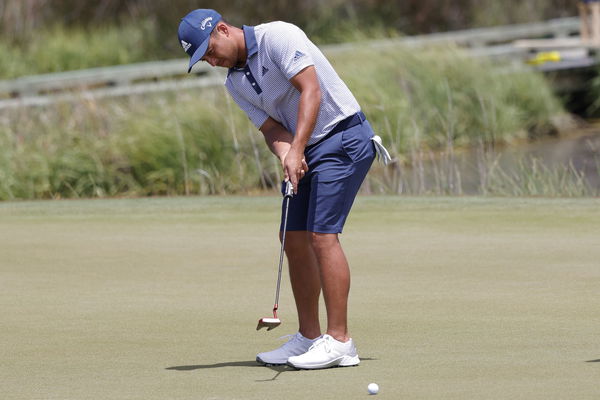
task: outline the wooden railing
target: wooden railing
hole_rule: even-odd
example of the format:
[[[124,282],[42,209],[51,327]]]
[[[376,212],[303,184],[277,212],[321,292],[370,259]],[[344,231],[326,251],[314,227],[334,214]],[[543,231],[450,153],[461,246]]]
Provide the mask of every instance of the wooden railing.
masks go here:
[[[17,79],[0,81],[0,109],[28,106],[42,106],[55,102],[76,100],[83,98],[98,98],[139,94],[162,91],[207,87],[219,85],[224,82],[226,71],[220,68],[213,68],[201,62],[195,66],[192,74],[187,74],[188,59],[171,60],[142,63],[22,77]],[[513,41],[520,39],[543,38],[565,38],[577,34],[580,21],[576,18],[566,18],[536,23],[465,30],[383,40],[376,40],[361,44],[377,48],[385,48],[399,45],[410,46],[417,46],[452,43],[469,49],[473,56],[486,57],[509,57],[520,59],[528,49],[511,45]],[[339,45],[323,46],[323,51],[328,54],[350,51],[362,43],[348,43]]]

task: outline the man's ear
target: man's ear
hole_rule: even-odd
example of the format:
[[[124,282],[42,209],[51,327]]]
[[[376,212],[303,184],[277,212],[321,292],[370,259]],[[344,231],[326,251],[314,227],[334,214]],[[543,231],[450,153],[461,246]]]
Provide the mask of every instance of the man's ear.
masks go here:
[[[219,33],[226,35],[224,36],[229,36],[229,30],[227,24],[226,24],[222,22],[218,22],[216,28],[215,26],[215,30]]]

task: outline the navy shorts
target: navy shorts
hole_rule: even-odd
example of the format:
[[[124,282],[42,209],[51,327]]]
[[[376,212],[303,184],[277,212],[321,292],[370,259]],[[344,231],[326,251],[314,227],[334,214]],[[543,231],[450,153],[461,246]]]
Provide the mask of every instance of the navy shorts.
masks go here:
[[[306,231],[322,233],[341,233],[345,222],[357,193],[376,155],[375,149],[371,139],[374,135],[372,128],[361,112],[361,117],[357,124],[327,137],[316,145],[307,147],[304,154],[309,169],[308,173],[300,180],[298,187],[298,193],[292,197],[290,201],[287,225],[287,231]],[[280,230],[283,230],[283,213]]]

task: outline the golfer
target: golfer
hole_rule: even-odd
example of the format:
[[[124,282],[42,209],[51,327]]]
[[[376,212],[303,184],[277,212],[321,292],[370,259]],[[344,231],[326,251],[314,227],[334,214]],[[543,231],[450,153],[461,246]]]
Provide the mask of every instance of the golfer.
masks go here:
[[[360,362],[355,345],[348,332],[347,319],[347,306],[350,284],[349,266],[338,239],[356,195],[380,147],[372,141],[374,134],[355,98],[321,52],[298,27],[282,21],[238,28],[224,21],[219,13],[210,9],[197,9],[185,16],[180,23],[178,33],[180,43],[190,58],[188,73],[197,62],[204,61],[213,66],[229,68],[225,85],[234,100],[264,136],[267,146],[281,161],[285,178],[291,180],[295,196],[290,200],[285,247],[291,282],[299,319],[299,331],[278,349],[257,354],[257,362],[268,365],[288,364],[296,368],[311,369],[356,365]],[[319,298],[322,289],[327,312],[327,329],[323,335],[318,318]]]

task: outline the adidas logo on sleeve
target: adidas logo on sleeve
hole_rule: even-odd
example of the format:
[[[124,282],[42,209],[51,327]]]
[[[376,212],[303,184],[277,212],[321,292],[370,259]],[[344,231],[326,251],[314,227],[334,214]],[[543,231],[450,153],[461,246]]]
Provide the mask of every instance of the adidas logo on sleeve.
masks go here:
[[[294,62],[298,61],[301,57],[302,58],[305,54],[299,51],[296,51],[293,59]]]

